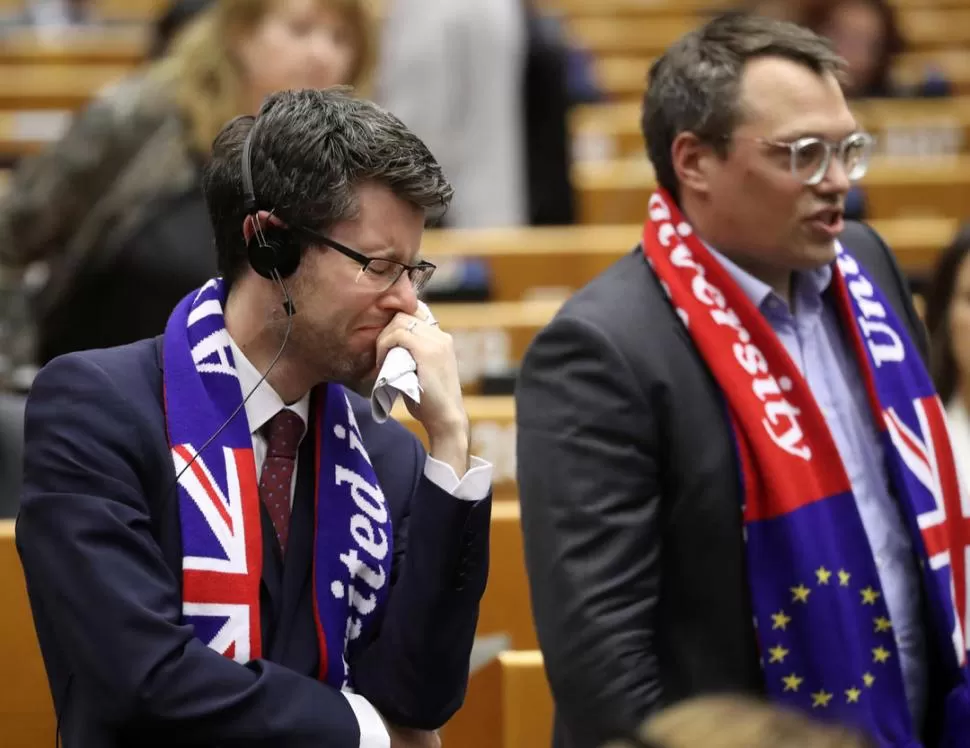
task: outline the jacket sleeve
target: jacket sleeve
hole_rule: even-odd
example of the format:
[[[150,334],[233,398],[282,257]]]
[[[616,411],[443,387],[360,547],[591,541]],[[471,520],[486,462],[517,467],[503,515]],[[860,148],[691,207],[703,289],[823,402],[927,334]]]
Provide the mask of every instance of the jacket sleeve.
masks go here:
[[[148,729],[159,744],[170,731],[172,744],[358,748],[360,728],[350,703],[340,691],[263,659],[241,665],[207,648],[181,620],[180,587],[152,534],[145,486],[164,478],[165,472],[150,463],[151,448],[145,422],[122,396],[106,372],[82,353],[56,359],[37,376],[26,407],[24,488],[16,538],[35,615],[57,611],[44,619],[48,643],[54,642],[73,673],[76,689],[82,689],[100,721],[134,733]]]
[[[525,554],[537,632],[557,710],[569,734],[571,748],[596,748],[617,737],[633,734],[644,716],[661,701],[656,642],[661,543],[657,424],[644,391],[625,359],[599,329],[583,321],[561,315],[536,337],[524,360],[516,392],[517,464]]]
[[[395,528],[391,592],[379,633],[352,663],[356,690],[393,724],[424,730],[440,729],[461,706],[465,695],[481,597],[485,591],[488,569],[491,505],[491,494],[479,501],[462,500],[439,487],[424,474],[426,454],[420,442],[408,434],[413,446],[414,480],[407,513]]]

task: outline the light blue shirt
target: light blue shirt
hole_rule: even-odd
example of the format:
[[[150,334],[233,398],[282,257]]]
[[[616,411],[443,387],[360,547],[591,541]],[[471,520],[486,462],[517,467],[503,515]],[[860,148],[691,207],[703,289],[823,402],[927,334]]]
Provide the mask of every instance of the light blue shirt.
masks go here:
[[[891,488],[884,463],[884,457],[865,388],[855,357],[844,335],[834,304],[822,296],[832,281],[832,267],[796,274],[792,295],[794,312],[772,289],[717,252],[711,250],[770,325],[805,379],[826,421],[843,462],[870,545],[894,630],[908,700],[918,733],[925,718],[928,682],[925,640],[921,615],[921,590],[918,568],[907,528]]]

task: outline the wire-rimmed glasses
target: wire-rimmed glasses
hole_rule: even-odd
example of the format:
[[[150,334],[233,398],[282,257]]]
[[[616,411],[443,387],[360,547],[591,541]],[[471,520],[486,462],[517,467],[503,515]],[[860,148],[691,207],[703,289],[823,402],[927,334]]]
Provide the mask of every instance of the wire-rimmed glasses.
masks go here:
[[[833,154],[837,154],[849,180],[856,181],[864,176],[868,167],[874,142],[873,136],[863,132],[855,132],[838,142],[833,142],[816,136],[806,136],[790,142],[758,138],[752,139],[775,148],[788,149],[790,157],[790,169],[793,176],[805,185],[812,186],[819,184],[829,169]]]
[[[366,282],[378,293],[383,293],[391,289],[406,271],[416,294],[421,292],[427,284],[436,269],[436,265],[425,261],[411,265],[387,258],[369,257],[319,232],[300,226],[297,231],[311,240],[333,249],[359,264],[361,268],[354,282]]]

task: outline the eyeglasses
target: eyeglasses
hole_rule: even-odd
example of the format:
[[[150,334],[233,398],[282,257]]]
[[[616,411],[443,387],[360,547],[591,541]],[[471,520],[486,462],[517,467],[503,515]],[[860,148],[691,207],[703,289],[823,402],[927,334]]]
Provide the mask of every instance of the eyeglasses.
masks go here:
[[[788,150],[790,155],[790,169],[793,176],[805,185],[812,186],[819,184],[829,169],[833,154],[837,154],[849,180],[855,181],[863,177],[868,167],[874,140],[868,133],[858,132],[850,135],[838,143],[816,137],[803,137],[791,142],[783,142],[760,138],[753,139],[769,146]]]
[[[358,263],[361,268],[354,283],[365,282],[377,293],[383,293],[391,289],[406,271],[415,293],[420,293],[427,284],[436,269],[435,265],[429,262],[423,261],[415,265],[410,265],[386,258],[377,258],[369,257],[346,246],[321,233],[307,228],[300,227],[295,230],[311,240],[331,248]]]

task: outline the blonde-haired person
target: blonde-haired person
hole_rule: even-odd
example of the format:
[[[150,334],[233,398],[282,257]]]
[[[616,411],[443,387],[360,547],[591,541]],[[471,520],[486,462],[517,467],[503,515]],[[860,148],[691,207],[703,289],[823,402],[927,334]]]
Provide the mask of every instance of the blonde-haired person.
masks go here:
[[[216,0],[191,18],[173,40],[165,55],[108,89],[75,118],[65,135],[41,154],[21,161],[0,204],[0,274],[4,306],[0,311],[8,337],[0,347],[12,360],[7,369],[43,364],[58,355],[75,350],[116,345],[161,333],[172,308],[184,294],[215,273],[211,231],[200,188],[200,167],[208,157],[212,140],[225,122],[240,114],[255,113],[266,96],[281,89],[324,88],[339,84],[364,85],[372,64],[374,28],[364,0]],[[40,265],[45,277],[26,308],[23,278],[28,267]]]
[[[646,721],[639,736],[629,741],[615,741],[602,748],[874,748],[874,744],[856,731],[845,727],[818,722],[795,710],[746,697],[730,695],[719,695],[693,698],[667,708]]]

